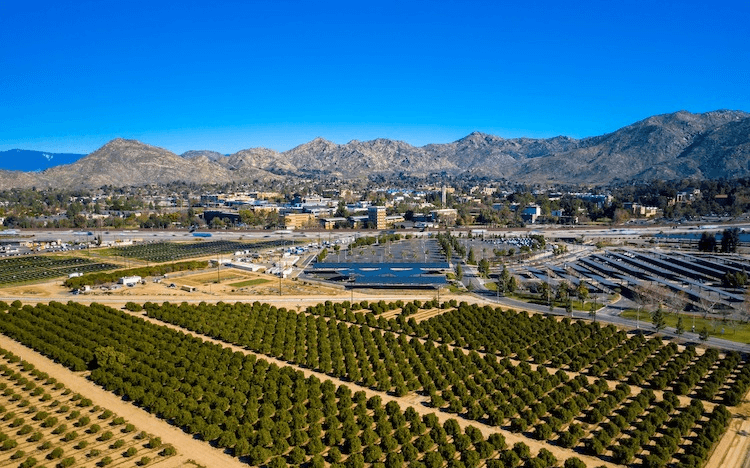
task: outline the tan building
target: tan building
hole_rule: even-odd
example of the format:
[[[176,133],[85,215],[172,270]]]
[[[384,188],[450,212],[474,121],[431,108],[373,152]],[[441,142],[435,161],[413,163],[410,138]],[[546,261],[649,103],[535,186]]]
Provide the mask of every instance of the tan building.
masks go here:
[[[323,228],[327,230],[331,230],[335,228],[337,224],[344,225],[348,224],[348,219],[344,217],[336,217],[332,218],[321,218],[320,223]]]
[[[386,221],[386,210],[385,206],[369,206],[368,209],[368,222],[376,229],[386,229],[387,226]]]
[[[273,204],[263,204],[259,205],[247,205],[240,208],[243,210],[249,210],[255,213],[262,212],[277,212],[277,213],[281,210],[280,206]]]
[[[284,215],[284,222],[285,228],[290,229],[300,228],[309,226],[313,225],[317,222],[314,214],[310,213],[288,213]]]
[[[448,225],[452,225],[455,224],[458,214],[456,209],[439,209],[430,211],[433,221],[440,223],[444,223]]]

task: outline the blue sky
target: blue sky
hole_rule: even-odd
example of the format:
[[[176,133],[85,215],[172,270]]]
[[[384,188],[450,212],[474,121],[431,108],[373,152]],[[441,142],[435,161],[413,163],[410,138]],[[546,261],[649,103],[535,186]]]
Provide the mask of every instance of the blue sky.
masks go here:
[[[0,151],[15,148],[88,153],[117,137],[132,138],[179,153],[192,149],[209,149],[227,153],[258,146],[284,151],[319,136],[339,143],[385,137],[420,145],[454,141],[475,130],[506,137],[592,136],[606,133],[649,116],[683,109],[694,112],[722,109],[750,110],[750,2],[642,1],[603,2],[397,1],[358,2],[312,1],[59,1],[7,0],[0,5]]]

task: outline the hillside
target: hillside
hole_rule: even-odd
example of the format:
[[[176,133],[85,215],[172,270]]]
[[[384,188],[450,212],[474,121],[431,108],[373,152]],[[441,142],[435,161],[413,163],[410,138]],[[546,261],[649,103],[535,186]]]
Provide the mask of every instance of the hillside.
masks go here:
[[[397,177],[401,175],[422,176],[431,174],[476,175],[535,183],[561,182],[587,184],[604,184],[634,180],[698,178],[729,178],[750,176],[750,113],[722,110],[698,114],[683,111],[650,117],[605,135],[582,139],[575,139],[563,136],[547,139],[515,138],[511,139],[475,132],[455,142],[415,147],[405,142],[385,139],[339,144],[319,138],[282,153],[264,148],[250,148],[228,156],[212,151],[191,151],[179,156],[169,151],[132,140],[116,139],[89,155],[72,164],[55,167],[39,173],[0,171],[0,188],[21,187],[87,187],[161,184],[176,181],[203,183],[304,178],[313,177],[359,178],[374,175]]]

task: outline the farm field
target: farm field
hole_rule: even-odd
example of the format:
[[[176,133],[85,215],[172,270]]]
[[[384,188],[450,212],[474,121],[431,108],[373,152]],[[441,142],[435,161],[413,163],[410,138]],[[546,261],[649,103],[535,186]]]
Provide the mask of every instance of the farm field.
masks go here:
[[[45,281],[75,273],[89,273],[118,268],[120,266],[114,264],[98,262],[79,257],[49,256],[36,256],[15,257],[0,259],[0,286],[29,282]]]
[[[360,465],[418,463],[428,466],[508,466],[522,462],[529,466],[561,466],[566,459],[581,458],[585,466],[641,465],[646,466],[698,466],[704,462],[731,420],[725,405],[741,404],[750,382],[750,369],[743,355],[695,350],[627,334],[614,328],[453,302],[382,303],[322,304],[297,312],[262,304],[144,304],[148,316],[249,349],[250,355],[157,326],[102,305],[61,304],[9,307],[2,331],[73,369],[93,368],[90,378],[116,394],[125,396],[143,408],[254,465]],[[417,410],[391,405],[393,398],[418,398],[428,405]],[[260,354],[289,365],[269,364]],[[528,442],[509,447],[504,440]],[[338,386],[322,381],[327,377],[342,384]]]
[[[61,382],[10,352],[0,348],[0,466],[18,466],[22,467],[43,466],[82,467],[115,466],[177,466],[168,462],[169,457],[176,454],[174,447],[163,444],[158,436],[148,434],[108,409],[93,404],[90,399],[69,389]]]
[[[235,241],[217,241],[182,243],[162,242],[121,247],[116,247],[109,250],[112,255],[129,258],[133,258],[155,263],[162,262],[167,262],[219,254],[223,254],[238,251],[268,249],[280,246],[280,242],[275,240],[247,242]]]

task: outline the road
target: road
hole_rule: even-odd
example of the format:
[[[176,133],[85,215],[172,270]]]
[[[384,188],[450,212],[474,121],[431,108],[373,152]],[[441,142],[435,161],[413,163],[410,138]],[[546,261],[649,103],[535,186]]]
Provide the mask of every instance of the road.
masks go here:
[[[653,334],[655,331],[648,322],[638,323],[634,320],[625,318],[620,315],[624,310],[638,308],[635,304],[620,296],[615,301],[608,303],[602,308],[598,310],[595,317],[591,317],[588,312],[576,311],[568,315],[563,308],[555,307],[552,311],[546,306],[530,303],[506,297],[498,297],[496,293],[487,289],[475,266],[462,263],[465,272],[463,280],[464,284],[472,290],[474,295],[480,298],[506,307],[562,316],[569,316],[574,319],[595,320],[600,322],[634,330],[640,330],[646,334]],[[733,350],[750,354],[750,345],[714,337],[710,337],[703,343],[699,338],[698,333],[685,331],[680,337],[675,332],[675,328],[667,327],[659,332],[662,336],[674,339],[683,344],[704,344],[708,346],[727,351]]]

